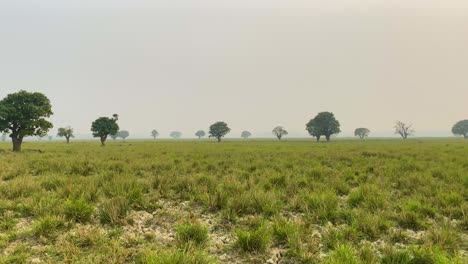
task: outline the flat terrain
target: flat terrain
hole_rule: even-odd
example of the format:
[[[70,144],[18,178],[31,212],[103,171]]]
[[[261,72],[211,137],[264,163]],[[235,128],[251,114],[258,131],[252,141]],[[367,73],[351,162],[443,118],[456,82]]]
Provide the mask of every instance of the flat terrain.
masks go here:
[[[16,154],[9,151],[11,144],[0,143],[0,201],[0,263],[309,263],[467,263],[468,231],[468,140],[439,139],[435,140],[337,140],[330,143],[317,143],[310,141],[228,141],[220,143],[209,141],[110,141],[106,147],[100,147],[98,142],[48,142],[24,143],[23,153]]]

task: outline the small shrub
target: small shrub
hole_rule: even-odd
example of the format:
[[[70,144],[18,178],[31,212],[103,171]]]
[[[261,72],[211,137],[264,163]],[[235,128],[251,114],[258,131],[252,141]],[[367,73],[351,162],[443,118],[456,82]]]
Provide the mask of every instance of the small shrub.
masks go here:
[[[48,215],[38,219],[36,223],[33,226],[32,230],[34,234],[38,236],[42,236],[51,237],[54,233],[56,231],[64,227],[65,227],[65,220],[61,217],[52,215]]]
[[[212,259],[206,256],[206,254],[200,251],[187,251],[179,249],[175,249],[177,250],[172,250],[154,253],[150,252],[144,252],[137,257],[136,262],[138,264],[207,264],[216,263]]]
[[[91,216],[94,211],[94,207],[86,202],[83,198],[81,198],[77,199],[67,200],[64,207],[64,212],[67,219],[78,222],[86,222],[90,220]]]
[[[312,218],[316,221],[323,223],[327,221],[332,221],[332,222],[336,220],[338,204],[339,199],[335,193],[331,191],[327,191],[322,193],[313,193],[309,195],[306,201],[308,210]]]
[[[293,223],[289,222],[285,219],[281,217],[277,217],[274,221],[273,226],[273,236],[275,240],[278,244],[284,245],[288,243],[293,236],[297,233],[298,233],[298,227]]]
[[[120,224],[127,214],[130,208],[130,206],[127,199],[123,197],[116,197],[102,203],[99,213],[99,216],[101,223],[106,224],[115,225]]]
[[[177,227],[176,232],[177,242],[179,246],[186,247],[192,244],[197,245],[195,246],[201,247],[205,246],[208,240],[208,228],[197,224],[182,224]]]
[[[271,238],[270,233],[267,227],[263,223],[261,226],[257,227],[252,230],[237,230],[236,234],[237,236],[237,240],[236,244],[242,251],[250,253],[264,253],[267,248],[270,242]]]
[[[16,222],[14,218],[14,213],[11,211],[5,211],[0,217],[0,230],[3,231],[12,231],[16,224]]]
[[[324,263],[327,264],[344,264],[342,263],[351,264],[359,264],[360,262],[354,251],[353,247],[347,244],[343,244],[337,246],[325,259]]]

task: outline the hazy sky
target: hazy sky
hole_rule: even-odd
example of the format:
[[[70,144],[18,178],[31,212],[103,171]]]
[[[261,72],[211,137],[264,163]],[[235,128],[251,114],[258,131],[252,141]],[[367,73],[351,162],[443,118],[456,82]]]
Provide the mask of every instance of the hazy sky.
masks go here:
[[[0,97],[21,89],[44,92],[52,101],[54,114],[52,120],[55,127],[71,125],[78,134],[89,134],[90,124],[96,117],[120,114],[120,128],[129,130],[134,135],[148,135],[154,127],[165,137],[171,130],[178,130],[191,137],[197,129],[206,129],[213,121],[224,120],[232,129],[231,136],[239,136],[242,130],[250,130],[257,136],[268,135],[274,126],[283,124],[292,134],[305,135],[305,123],[320,111],[333,111],[341,123],[344,136],[351,134],[355,127],[366,126],[378,135],[390,135],[395,120],[413,123],[419,134],[449,135],[452,124],[461,119],[468,119],[468,0],[268,0],[54,0],[0,0]]]

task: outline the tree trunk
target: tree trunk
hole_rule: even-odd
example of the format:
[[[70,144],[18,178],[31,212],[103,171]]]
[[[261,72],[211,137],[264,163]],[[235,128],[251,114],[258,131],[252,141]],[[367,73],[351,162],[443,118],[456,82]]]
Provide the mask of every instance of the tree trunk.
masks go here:
[[[21,152],[22,138],[16,138],[12,137],[13,148],[13,152]]]
[[[66,137],[66,143],[69,144],[70,138],[68,137]]]
[[[464,139],[468,139],[468,134],[464,134]]]
[[[326,135],[326,141],[329,142],[330,140],[330,135]]]
[[[221,137],[219,137],[217,138],[218,142],[221,142]]]
[[[316,141],[319,142],[320,140],[320,136],[316,136]]]
[[[104,136],[100,138],[101,144],[101,146],[105,146],[106,137]]]

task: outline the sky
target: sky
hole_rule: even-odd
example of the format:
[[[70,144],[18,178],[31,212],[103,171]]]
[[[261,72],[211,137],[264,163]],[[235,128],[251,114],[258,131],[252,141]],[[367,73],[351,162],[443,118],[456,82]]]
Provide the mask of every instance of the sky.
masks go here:
[[[393,124],[398,120],[413,124],[417,136],[449,136],[451,127],[456,121],[468,118],[468,0],[458,0],[187,0],[0,0],[0,98],[20,90],[43,92],[51,99],[54,113],[50,120],[54,123],[53,135],[58,127],[72,126],[79,135],[89,135],[91,122],[98,117],[119,113],[119,127],[130,131],[133,137],[149,137],[151,129],[157,129],[164,138],[172,131],[180,131],[187,137],[217,121],[225,121],[232,130],[229,136],[238,138],[243,130],[250,130],[255,137],[270,137],[273,126],[282,125],[294,136],[306,136],[305,124],[320,111],[332,111],[341,124],[342,136],[351,136],[356,127],[368,127],[374,136],[393,136]]]

